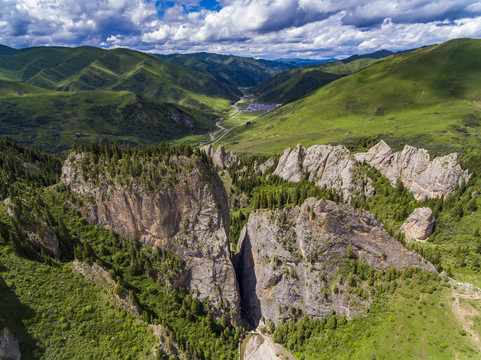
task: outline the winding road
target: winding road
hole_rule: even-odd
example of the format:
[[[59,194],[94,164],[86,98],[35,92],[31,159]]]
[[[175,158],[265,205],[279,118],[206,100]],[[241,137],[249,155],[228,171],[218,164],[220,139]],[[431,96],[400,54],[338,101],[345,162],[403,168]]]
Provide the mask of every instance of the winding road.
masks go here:
[[[224,137],[231,131],[239,127],[240,127],[262,115],[263,113],[260,114],[248,119],[240,124],[237,125],[231,128],[226,128],[221,125],[222,119],[217,120],[215,126],[219,129],[209,133],[209,138],[210,138],[209,142],[204,144],[200,144],[199,146],[203,146],[212,145],[218,142]],[[245,100],[245,96],[233,105],[234,111],[228,117],[231,118],[241,112],[238,105]],[[215,138],[220,134],[220,135],[216,140]]]

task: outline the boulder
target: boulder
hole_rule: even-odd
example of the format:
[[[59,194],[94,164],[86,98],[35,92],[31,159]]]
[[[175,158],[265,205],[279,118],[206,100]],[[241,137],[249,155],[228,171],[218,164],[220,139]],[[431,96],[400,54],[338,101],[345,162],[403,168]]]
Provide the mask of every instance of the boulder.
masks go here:
[[[435,222],[431,208],[416,208],[413,212],[401,227],[401,231],[408,237],[420,241],[425,241],[432,233],[434,228]]]

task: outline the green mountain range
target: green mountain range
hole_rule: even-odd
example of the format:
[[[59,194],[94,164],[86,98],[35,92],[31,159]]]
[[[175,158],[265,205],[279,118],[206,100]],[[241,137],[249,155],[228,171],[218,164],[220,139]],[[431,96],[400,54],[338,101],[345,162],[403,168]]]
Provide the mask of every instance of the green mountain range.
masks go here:
[[[18,50],[3,46],[0,50],[0,127],[2,133],[24,144],[31,144],[40,149],[51,151],[59,151],[69,148],[75,141],[90,141],[94,139],[127,144],[151,144],[192,134],[205,133],[213,127],[217,117],[228,110],[232,102],[239,98],[240,92],[236,88],[218,81],[208,73],[202,73],[189,68],[169,63],[151,55],[126,49],[105,50],[92,47],[66,48],[52,47],[29,48]],[[87,137],[74,138],[77,133]]]
[[[239,93],[215,80],[212,76],[162,61],[156,57],[148,54],[126,49],[105,50],[93,47],[66,48],[46,47],[24,49],[8,54],[4,52],[0,60],[0,78],[4,80],[19,81],[47,89],[61,91],[105,90],[114,91],[131,91],[141,95],[168,102],[183,103],[196,96],[216,97],[234,100],[238,97]]]
[[[231,55],[224,55],[209,53],[194,53],[192,54],[184,54],[156,55],[160,58],[171,63],[182,65],[196,70],[209,73],[221,81],[236,87],[250,87],[275,75],[298,66],[294,64],[267,60],[242,57]]]
[[[481,58],[481,40],[467,39],[457,39],[442,44],[395,55],[370,65],[353,74],[334,81],[303,98],[258,118],[247,126],[238,128],[223,139],[224,143],[234,149],[245,151],[265,151],[280,152],[287,146],[295,146],[298,142],[305,145],[344,141],[355,141],[367,137],[378,137],[399,139],[427,147],[449,148],[464,145],[478,145],[481,112],[480,97],[481,69],[479,65]]]
[[[374,53],[362,55],[354,55],[346,59],[301,67],[283,72],[254,86],[251,90],[258,98],[259,101],[266,103],[286,103],[298,99],[315,90],[341,77],[353,74],[368,65],[382,58],[392,55],[392,51],[382,50]]]
[[[23,83],[0,80],[0,133],[23,144],[29,144],[44,151],[57,152],[70,148],[73,143],[92,140],[129,145],[149,145],[193,134],[205,133],[210,130],[216,119],[215,115],[180,105],[162,102],[126,91],[106,91],[98,90],[65,92],[48,90]]]

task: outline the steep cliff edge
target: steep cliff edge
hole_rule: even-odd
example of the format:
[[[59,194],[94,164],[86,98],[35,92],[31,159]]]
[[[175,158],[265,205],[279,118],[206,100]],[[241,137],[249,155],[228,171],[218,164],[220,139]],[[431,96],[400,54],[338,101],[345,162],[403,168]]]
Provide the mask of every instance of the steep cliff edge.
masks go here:
[[[409,267],[418,267],[423,270],[436,271],[432,265],[426,262],[415,253],[406,249],[396,240],[390,236],[379,221],[374,218],[370,212],[354,210],[350,205],[309,198],[301,205],[288,210],[276,210],[272,211],[258,210],[252,213],[240,236],[238,248],[237,271],[244,314],[255,326],[262,316],[278,324],[282,318],[287,317],[288,308],[298,308],[305,314],[316,316],[328,316],[333,311],[339,315],[356,316],[368,307],[369,303],[336,288],[332,281],[341,266],[339,261],[349,253],[353,257],[377,270],[385,269],[393,267],[400,270]]]
[[[186,265],[184,273],[173,285],[183,286],[197,294],[200,299],[210,298],[217,309],[229,309],[234,322],[239,322],[239,292],[231,259],[228,236],[229,232],[229,212],[226,192],[217,174],[212,170],[212,166],[200,154],[187,156],[156,153],[150,154],[122,153],[116,161],[114,167],[110,166],[104,155],[73,151],[66,160],[62,169],[62,182],[86,200],[80,211],[89,223],[109,228],[125,236],[133,237],[150,246],[161,246],[181,256]]]
[[[319,187],[325,186],[342,194],[345,200],[364,195],[369,199],[374,193],[374,188],[371,180],[364,175],[360,166],[354,157],[347,148],[342,145],[337,146],[323,145],[315,145],[306,149],[299,144],[295,149],[287,148],[284,152],[279,161],[274,174],[287,181],[298,182],[307,176],[309,181],[313,182]]]
[[[442,197],[453,193],[457,185],[464,181],[468,181],[471,175],[459,165],[457,154],[454,153],[431,160],[427,150],[421,149],[406,145],[402,151],[393,153],[391,149],[383,140],[364,153],[355,154],[356,159],[361,162],[366,162],[377,169],[390,180],[394,187],[401,181],[414,195],[417,200],[421,200],[425,198]]]

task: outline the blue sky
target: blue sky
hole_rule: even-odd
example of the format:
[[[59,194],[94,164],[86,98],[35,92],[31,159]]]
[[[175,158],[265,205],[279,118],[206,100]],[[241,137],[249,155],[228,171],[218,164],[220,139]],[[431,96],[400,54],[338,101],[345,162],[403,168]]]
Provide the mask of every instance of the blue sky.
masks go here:
[[[15,48],[47,45],[70,46],[89,45],[107,48],[126,47],[143,51],[162,53],[210,51],[220,53],[269,58],[289,57],[310,58],[323,58],[342,57],[384,49],[402,50],[462,37],[481,38],[481,0],[247,0],[173,0],[169,1],[135,0],[0,0],[0,43]]]

